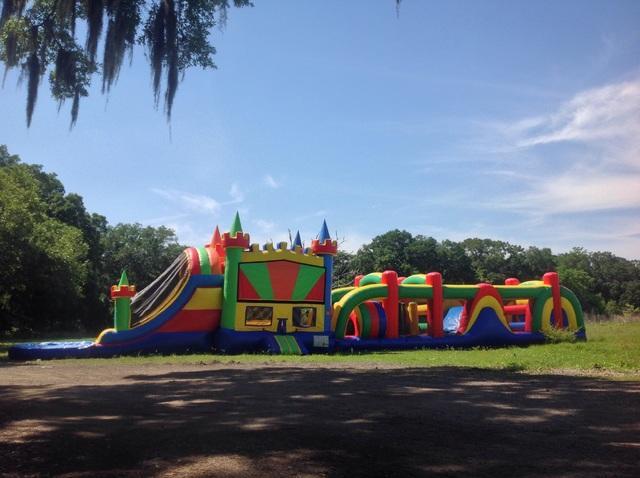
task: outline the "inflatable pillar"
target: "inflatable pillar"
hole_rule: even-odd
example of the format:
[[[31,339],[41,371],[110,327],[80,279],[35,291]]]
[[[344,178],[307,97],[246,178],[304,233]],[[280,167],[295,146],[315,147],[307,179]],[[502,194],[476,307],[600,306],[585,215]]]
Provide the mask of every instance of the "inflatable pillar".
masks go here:
[[[135,286],[129,286],[127,275],[123,270],[119,283],[111,287],[111,298],[114,302],[114,327],[117,333],[118,332],[130,329],[131,313],[131,299],[136,293]]]
[[[425,281],[427,285],[431,285],[433,297],[429,302],[429,311],[428,322],[429,328],[428,333],[434,338],[439,338],[444,336],[443,325],[443,292],[442,277],[440,273],[436,272],[426,274]]]
[[[553,307],[554,323],[556,328],[560,329],[563,325],[563,318],[562,311],[560,287],[559,282],[559,275],[555,272],[550,272],[543,275],[543,283],[551,287],[552,293]],[[547,320],[545,317],[543,320]]]
[[[337,242],[331,239],[325,220],[323,224],[319,235],[319,239],[312,239],[311,250],[314,255],[323,257],[325,272],[325,289],[324,293],[325,303],[324,332],[328,334],[331,333],[332,311],[331,296],[331,292],[333,268],[333,258],[337,253]]]
[[[387,285],[387,296],[383,301],[383,305],[386,316],[387,322],[386,332],[385,337],[391,339],[395,339],[399,338],[399,322],[398,311],[399,297],[398,276],[395,271],[383,271],[381,278],[381,283]]]
[[[224,249],[225,261],[223,295],[223,306],[221,322],[221,326],[228,329],[234,329],[237,304],[238,270],[243,250],[249,247],[250,241],[249,234],[243,233],[239,215],[237,211],[230,232],[225,232],[222,237],[222,248]]]

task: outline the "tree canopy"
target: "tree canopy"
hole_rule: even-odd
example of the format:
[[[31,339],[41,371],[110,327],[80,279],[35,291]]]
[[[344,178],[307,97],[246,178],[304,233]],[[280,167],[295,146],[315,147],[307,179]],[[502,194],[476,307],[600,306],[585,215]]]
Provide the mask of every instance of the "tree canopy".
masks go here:
[[[555,255],[549,248],[525,247],[493,239],[470,238],[459,242],[448,240],[438,241],[433,238],[398,230],[392,230],[373,238],[371,242],[364,245],[354,254],[339,252],[334,269],[334,286],[350,285],[356,275],[392,269],[402,276],[435,271],[441,272],[446,283],[454,284],[487,282],[501,285],[508,277],[516,277],[522,281],[540,278],[545,272],[556,271],[560,274],[561,283],[574,291],[580,300],[584,309],[589,312],[609,315],[640,311],[640,261],[631,261],[608,252],[591,252],[581,248],[575,248],[568,252]]]
[[[136,43],[143,46],[151,68],[154,99],[158,107],[162,95],[165,114],[169,120],[180,77],[189,67],[216,68],[213,60],[216,50],[209,37],[213,26],[225,24],[230,0],[3,0],[0,16],[0,58],[5,66],[5,72],[12,68],[19,68],[27,82],[27,103],[26,110],[27,126],[31,123],[41,80],[47,73],[52,97],[61,105],[66,101],[71,100],[71,126],[76,122],[81,98],[88,96],[90,86],[95,75],[100,74],[102,79],[102,92],[106,94],[117,80],[125,57],[131,54]],[[233,6],[240,7],[252,5],[250,0],[232,0]],[[101,45],[102,59],[97,60]],[[164,79],[164,92],[161,96],[163,75]],[[83,40],[77,32],[83,32]]]
[[[139,224],[127,224],[109,225],[104,216],[86,211],[81,195],[67,192],[55,174],[44,172],[42,166],[22,163],[18,156],[9,154],[5,146],[0,146],[0,335],[19,335],[74,330],[95,332],[109,325],[110,312],[109,289],[125,268],[132,281],[142,287],[148,284],[173,261],[183,248],[177,242],[174,232],[164,227],[144,227]]]

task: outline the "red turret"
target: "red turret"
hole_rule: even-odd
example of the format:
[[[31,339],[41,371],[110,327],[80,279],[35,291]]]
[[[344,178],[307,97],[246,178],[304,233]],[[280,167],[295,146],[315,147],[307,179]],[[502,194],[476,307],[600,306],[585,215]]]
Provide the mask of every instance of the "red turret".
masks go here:
[[[220,228],[216,225],[211,241],[209,245],[211,247],[215,248],[215,246],[220,245],[221,245],[222,241],[219,229]]]
[[[237,212],[230,232],[225,232],[222,236],[222,247],[226,249],[226,248],[231,247],[243,248],[244,249],[250,247],[250,238],[249,234],[242,231],[242,227],[240,221],[239,215]]]
[[[135,286],[124,285],[122,286],[115,285],[111,287],[111,299],[122,298],[130,298],[136,295],[136,290]]]
[[[326,221],[323,221],[323,225],[321,230],[319,239],[312,240],[311,246],[311,250],[313,254],[318,255],[336,255],[338,247],[337,245],[337,241],[331,239],[326,225]]]

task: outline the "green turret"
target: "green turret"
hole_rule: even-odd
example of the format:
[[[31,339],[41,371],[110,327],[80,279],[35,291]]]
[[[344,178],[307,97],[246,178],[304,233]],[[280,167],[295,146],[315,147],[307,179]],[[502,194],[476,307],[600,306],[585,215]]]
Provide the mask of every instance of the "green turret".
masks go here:
[[[130,286],[127,278],[126,271],[123,270],[119,283],[111,287],[111,299],[115,302],[114,307],[114,327],[117,332],[130,329],[131,313],[131,299],[136,293],[135,286]]]
[[[225,250],[225,262],[223,296],[223,305],[221,323],[221,327],[234,330],[237,305],[238,269],[241,259],[243,250],[249,247],[249,234],[243,233],[239,215],[237,211],[230,232],[223,233],[222,240],[222,245]]]

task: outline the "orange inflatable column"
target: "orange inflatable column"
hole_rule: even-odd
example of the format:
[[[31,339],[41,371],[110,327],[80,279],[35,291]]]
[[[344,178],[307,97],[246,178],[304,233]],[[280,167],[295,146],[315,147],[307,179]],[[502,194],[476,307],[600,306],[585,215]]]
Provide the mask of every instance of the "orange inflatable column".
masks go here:
[[[555,325],[558,329],[562,328],[563,322],[560,288],[559,281],[559,275],[555,272],[550,272],[543,275],[543,284],[551,286],[552,291],[553,307],[554,321]],[[544,317],[543,320],[547,320]]]
[[[386,338],[394,339],[399,337],[399,328],[398,309],[399,297],[398,276],[395,271],[383,271],[381,278],[381,283],[387,285],[388,291],[387,297],[383,302],[387,322],[386,327]]]
[[[354,287],[359,287],[360,282],[364,275],[357,275],[354,280]]]
[[[439,338],[444,336],[443,327],[443,296],[442,277],[440,273],[436,272],[433,272],[426,275],[425,283],[432,287],[433,298],[429,303],[429,308],[430,312],[429,316],[430,320],[429,325],[430,335],[434,338]]]

